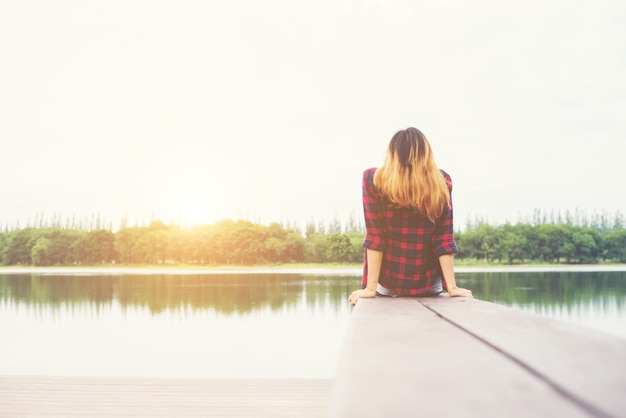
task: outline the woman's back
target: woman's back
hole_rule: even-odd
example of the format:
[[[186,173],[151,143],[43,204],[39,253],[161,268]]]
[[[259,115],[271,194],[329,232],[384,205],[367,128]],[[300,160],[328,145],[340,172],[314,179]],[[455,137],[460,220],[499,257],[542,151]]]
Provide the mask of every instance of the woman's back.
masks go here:
[[[434,288],[441,290],[441,270],[438,259],[440,255],[458,252],[453,233],[452,205],[446,207],[438,218],[431,220],[414,208],[400,207],[386,199],[374,184],[375,167],[363,172],[363,202],[367,234],[362,246],[375,250],[383,251],[384,255],[379,282],[383,287],[396,294],[416,295],[431,291]],[[447,173],[440,171],[451,192],[453,182]],[[367,287],[367,258],[366,256],[362,286]]]
[[[364,171],[362,185],[364,214],[367,233],[362,245],[365,249],[365,257],[362,284],[362,289],[352,293],[350,301],[353,305],[361,297],[374,297],[378,294],[394,296],[413,296],[439,294],[446,287],[451,296],[471,296],[471,291],[456,287],[453,268],[453,254],[458,252],[453,232],[452,181],[447,173],[437,168],[429,142],[421,132],[414,127],[397,132],[390,141],[384,163],[379,169],[373,168]]]

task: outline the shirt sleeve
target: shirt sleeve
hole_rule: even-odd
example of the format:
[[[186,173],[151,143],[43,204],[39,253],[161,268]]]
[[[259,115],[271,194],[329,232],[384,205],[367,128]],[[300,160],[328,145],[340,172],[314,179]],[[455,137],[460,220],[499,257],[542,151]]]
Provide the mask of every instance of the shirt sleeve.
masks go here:
[[[453,227],[452,189],[452,181],[450,176],[446,173],[442,171],[450,192],[450,203],[444,210],[440,218],[437,220],[435,232],[433,236],[433,250],[437,257],[447,254],[453,254],[459,251],[456,244],[454,236]]]
[[[377,251],[384,251],[385,247],[385,239],[384,211],[382,201],[382,197],[374,188],[373,180],[375,169],[368,169],[363,174],[363,179],[362,183],[364,216],[366,229],[366,236],[361,247]]]

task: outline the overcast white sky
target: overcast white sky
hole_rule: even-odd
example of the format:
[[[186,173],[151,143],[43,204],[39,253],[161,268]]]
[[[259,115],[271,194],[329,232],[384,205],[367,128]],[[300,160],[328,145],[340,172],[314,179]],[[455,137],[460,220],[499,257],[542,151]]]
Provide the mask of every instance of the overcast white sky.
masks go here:
[[[456,224],[478,214],[498,223],[541,209],[623,212],[626,207],[623,168],[626,152],[626,3],[622,1],[450,1],[252,0],[216,1],[42,1],[0,1],[0,130],[1,174],[0,225],[24,222],[39,213],[81,217],[98,214],[118,225],[125,213],[132,220],[184,218],[208,222],[227,217],[262,221],[323,219],[361,215],[361,171],[382,162],[388,141],[396,131],[412,125],[422,130],[432,143],[438,165],[453,175]]]

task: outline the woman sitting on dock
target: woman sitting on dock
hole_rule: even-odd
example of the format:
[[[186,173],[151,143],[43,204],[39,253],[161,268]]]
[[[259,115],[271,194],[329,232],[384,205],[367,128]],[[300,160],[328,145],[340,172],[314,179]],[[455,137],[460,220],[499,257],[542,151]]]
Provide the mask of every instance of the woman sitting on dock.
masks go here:
[[[434,296],[446,289],[450,296],[461,296],[472,297],[472,291],[457,286],[454,274],[453,254],[458,252],[453,233],[453,216],[451,195],[452,183],[450,176],[444,171],[437,168],[430,145],[423,133],[414,127],[397,132],[391,139],[383,166],[366,170],[363,175],[363,203],[367,235],[362,245],[365,249],[365,256],[362,288],[353,292],[348,300],[354,306],[360,298],[371,298],[377,295],[392,296]]]

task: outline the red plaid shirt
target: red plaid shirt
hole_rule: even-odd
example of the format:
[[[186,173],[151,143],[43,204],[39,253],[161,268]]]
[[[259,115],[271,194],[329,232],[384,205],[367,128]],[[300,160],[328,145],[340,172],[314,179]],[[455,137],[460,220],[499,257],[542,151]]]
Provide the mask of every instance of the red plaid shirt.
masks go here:
[[[373,181],[376,168],[370,168],[363,173],[363,201],[366,229],[366,237],[362,244],[363,247],[383,252],[383,259],[378,283],[387,289],[399,294],[408,295],[417,295],[429,291],[442,277],[439,256],[458,252],[453,232],[453,217],[452,204],[445,208],[441,216],[433,223],[426,217],[418,214],[412,209],[395,207],[387,201],[375,187]],[[367,252],[366,250],[362,283],[363,288],[367,287]],[[450,176],[441,169],[451,194],[452,184]]]

